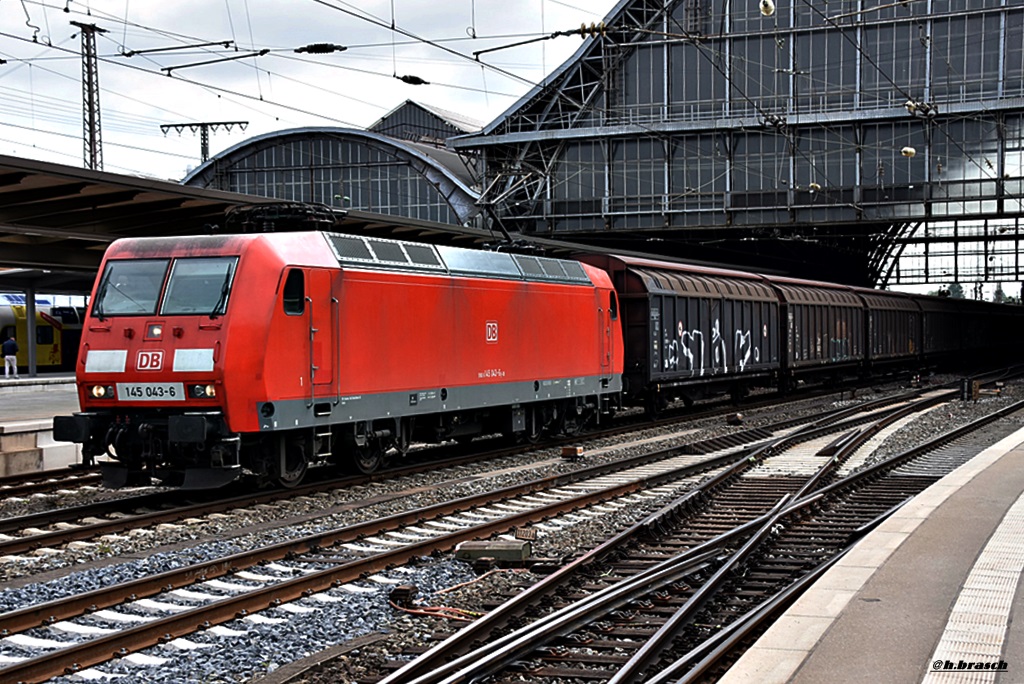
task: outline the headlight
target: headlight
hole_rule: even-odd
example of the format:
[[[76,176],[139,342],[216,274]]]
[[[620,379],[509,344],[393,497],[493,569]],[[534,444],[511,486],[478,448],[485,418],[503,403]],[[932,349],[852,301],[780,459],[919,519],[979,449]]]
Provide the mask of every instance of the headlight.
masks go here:
[[[209,384],[207,385],[194,385],[190,386],[190,395],[195,398],[214,398],[216,395],[216,389],[214,385]]]
[[[101,399],[110,399],[114,398],[114,386],[106,386],[98,385],[91,388],[90,393],[94,398]]]

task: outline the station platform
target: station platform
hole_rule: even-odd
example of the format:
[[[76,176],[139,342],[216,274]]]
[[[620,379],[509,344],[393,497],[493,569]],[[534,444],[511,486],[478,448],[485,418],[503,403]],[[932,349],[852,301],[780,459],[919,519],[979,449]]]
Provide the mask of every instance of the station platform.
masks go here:
[[[52,437],[53,416],[68,415],[80,409],[73,373],[32,377],[6,378],[0,375],[0,476],[17,475],[64,468],[81,460],[80,445],[54,441]]]
[[[862,540],[791,606],[719,681],[724,684],[910,683],[997,683],[1024,682],[1024,591],[1020,588],[1024,560],[1024,428],[993,445],[913,499]]]
[[[21,376],[17,379],[0,377],[0,424],[32,420],[52,420],[53,415],[66,415],[79,410],[74,373],[50,374],[34,377]]]

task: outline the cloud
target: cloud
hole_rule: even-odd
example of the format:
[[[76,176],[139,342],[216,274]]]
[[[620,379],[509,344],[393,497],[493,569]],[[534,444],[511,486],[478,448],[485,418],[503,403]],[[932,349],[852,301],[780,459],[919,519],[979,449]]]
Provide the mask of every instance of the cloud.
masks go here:
[[[0,153],[76,165],[82,165],[82,102],[80,43],[73,20],[107,29],[97,36],[104,168],[110,171],[178,179],[199,162],[200,139],[191,133],[161,133],[160,124],[208,121],[249,121],[246,130],[216,131],[209,141],[213,154],[255,135],[288,128],[327,125],[366,127],[408,98],[490,122],[577,49],[580,38],[567,37],[489,53],[474,62],[472,52],[548,35],[601,19],[615,4],[609,1],[595,4],[597,11],[585,11],[555,0],[457,0],[446,2],[394,0],[394,24],[400,31],[391,31],[391,0],[375,0],[357,4],[331,0],[246,0],[125,3],[121,0],[95,0],[62,4],[0,3],[0,57],[9,61],[0,67]],[[296,55],[294,48],[315,42],[347,45],[347,51],[320,55]],[[407,85],[394,76],[415,75],[430,85]],[[196,45],[230,40],[230,47]],[[264,56],[230,59],[264,50]],[[215,60],[220,63],[185,66]]]

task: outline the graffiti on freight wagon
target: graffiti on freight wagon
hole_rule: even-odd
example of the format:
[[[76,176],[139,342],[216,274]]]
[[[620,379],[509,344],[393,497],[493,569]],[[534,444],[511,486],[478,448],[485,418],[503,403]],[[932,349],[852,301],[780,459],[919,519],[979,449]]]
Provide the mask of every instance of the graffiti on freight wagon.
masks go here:
[[[728,372],[730,364],[730,356],[726,339],[722,334],[720,320],[716,319],[712,325],[710,347],[710,354],[706,353],[705,333],[699,329],[685,330],[680,322],[677,327],[677,335],[673,338],[665,337],[664,344],[663,371],[689,371],[697,376],[711,375]],[[734,331],[732,355],[732,366],[741,373],[751,364],[760,361],[760,350],[754,345],[751,331],[747,329]]]

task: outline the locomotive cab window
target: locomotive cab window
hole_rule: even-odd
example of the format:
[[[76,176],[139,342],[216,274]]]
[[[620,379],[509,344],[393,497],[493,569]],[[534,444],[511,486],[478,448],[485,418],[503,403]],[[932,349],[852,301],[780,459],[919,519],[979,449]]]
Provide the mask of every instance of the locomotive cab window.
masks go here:
[[[151,260],[116,260],[108,262],[97,292],[93,306],[93,315],[99,318],[107,316],[132,315],[154,315],[169,262],[167,259]]]
[[[225,313],[237,263],[237,257],[220,257],[204,258],[179,258],[174,261],[161,308],[161,315],[176,315],[199,314],[214,317]]]
[[[302,270],[298,269],[291,269],[288,274],[285,282],[283,294],[283,304],[284,312],[289,315],[300,315],[304,313],[305,294],[304,287],[304,274]]]
[[[611,320],[618,320],[618,305],[617,296],[615,292],[609,292],[609,311]]]

